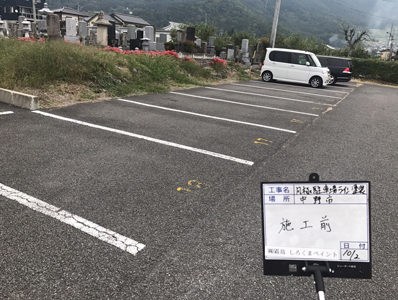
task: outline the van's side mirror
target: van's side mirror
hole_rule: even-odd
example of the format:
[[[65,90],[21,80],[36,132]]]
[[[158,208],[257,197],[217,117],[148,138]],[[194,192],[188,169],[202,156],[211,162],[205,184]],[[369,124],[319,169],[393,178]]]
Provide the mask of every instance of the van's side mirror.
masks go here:
[[[307,61],[306,64],[306,66],[310,66],[311,65],[310,62]]]

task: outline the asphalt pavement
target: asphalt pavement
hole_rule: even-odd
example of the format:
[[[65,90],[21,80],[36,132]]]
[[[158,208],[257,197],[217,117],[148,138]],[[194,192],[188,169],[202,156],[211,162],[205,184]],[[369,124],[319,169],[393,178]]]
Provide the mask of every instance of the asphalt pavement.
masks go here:
[[[307,181],[310,173],[318,173],[323,181],[371,181],[372,279],[325,278],[326,299],[395,299],[397,291],[397,197],[394,192],[397,179],[397,154],[398,140],[394,133],[398,109],[396,88],[364,84],[354,82],[318,89],[300,85],[252,81],[175,91],[170,93],[122,98],[32,112],[0,103],[0,252],[0,299],[317,299],[311,277],[263,276],[261,201],[260,183],[266,181]]]

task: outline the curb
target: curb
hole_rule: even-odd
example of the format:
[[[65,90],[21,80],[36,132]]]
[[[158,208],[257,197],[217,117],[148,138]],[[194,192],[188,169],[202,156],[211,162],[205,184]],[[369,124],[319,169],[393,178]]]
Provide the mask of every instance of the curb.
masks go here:
[[[38,97],[10,90],[0,88],[0,102],[6,103],[15,106],[31,110],[35,110],[40,108]]]

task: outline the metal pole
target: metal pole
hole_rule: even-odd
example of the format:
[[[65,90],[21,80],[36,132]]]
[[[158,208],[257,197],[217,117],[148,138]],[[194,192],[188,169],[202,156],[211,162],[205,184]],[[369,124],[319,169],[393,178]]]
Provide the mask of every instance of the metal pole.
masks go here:
[[[270,42],[272,46],[273,49],[275,46],[276,35],[278,22],[279,14],[280,10],[281,0],[277,0],[276,3],[274,15],[273,24],[272,29]]]
[[[35,3],[36,5],[36,0],[32,0],[33,12],[33,19],[36,24],[36,10]]]
[[[392,35],[393,29],[393,23],[391,27],[389,40],[390,46],[389,44],[390,50],[389,61],[392,61],[392,57],[393,49],[392,51],[393,45],[393,33]]]

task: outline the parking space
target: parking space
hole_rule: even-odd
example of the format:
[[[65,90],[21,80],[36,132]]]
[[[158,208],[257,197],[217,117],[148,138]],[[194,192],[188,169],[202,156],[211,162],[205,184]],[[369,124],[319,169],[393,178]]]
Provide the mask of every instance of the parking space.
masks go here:
[[[120,98],[102,102],[81,104],[68,107],[49,109],[32,112],[0,104],[1,144],[0,194],[1,206],[11,212],[17,209],[16,215],[29,214],[29,221],[23,224],[9,220],[9,226],[22,226],[24,232],[29,232],[29,228],[38,228],[38,221],[47,231],[62,235],[65,223],[79,230],[68,233],[67,240],[76,235],[80,245],[68,244],[78,254],[88,250],[81,244],[94,245],[89,251],[108,252],[109,257],[119,257],[124,250],[135,255],[138,266],[131,276],[139,277],[142,271],[150,273],[152,268],[165,253],[172,251],[196,225],[217,206],[217,202],[285,146],[299,136],[301,132],[355,89],[356,84],[315,89],[299,85],[253,81],[198,88],[161,94]],[[21,235],[6,237],[13,229],[1,234],[0,238],[9,238],[15,246]],[[134,251],[128,251],[122,247],[136,241],[140,246]],[[15,207],[14,201],[21,203],[27,199],[26,211]],[[6,261],[12,265],[15,257],[10,251]],[[41,237],[51,245],[51,233]],[[50,221],[38,215],[41,211]],[[29,209],[34,209],[38,214],[32,214]],[[40,208],[48,206],[46,213]],[[64,223],[54,223],[54,218]],[[16,288],[23,289],[21,282]],[[105,240],[114,240],[109,245]],[[18,265],[24,262],[16,260]],[[240,200],[231,198],[232,202]],[[22,244],[30,242],[18,241]],[[109,237],[103,236],[104,231]]]
[[[142,241],[152,240],[151,235],[146,229],[157,225],[172,233],[167,225],[175,216],[175,211],[167,208],[177,208],[180,219],[192,220],[191,215],[184,212],[185,204],[178,203],[176,195],[192,196],[203,186],[217,186],[217,192],[225,191],[228,185],[235,183],[254,166],[276,153],[279,149],[346,94],[326,93],[327,89],[315,89],[292,85],[265,84],[259,81],[247,82],[173,92],[166,94],[115,99],[110,101],[78,105],[63,108],[32,112],[20,111],[7,126],[13,129],[2,133],[2,140],[13,140],[20,146],[15,149],[15,143],[2,148],[3,156],[10,158],[3,171],[3,183],[17,186],[20,191],[37,196],[55,206],[81,215],[97,223],[105,223],[109,228],[130,227],[124,221],[114,217],[115,200],[119,211],[123,206],[134,219],[127,222],[135,229],[127,234],[139,237]],[[151,199],[156,199],[158,192],[162,194],[162,204],[157,207],[163,212],[164,221],[144,217],[154,213]],[[228,181],[220,179],[228,174],[233,174]],[[202,202],[196,209],[206,209]],[[179,226],[190,228],[183,221]],[[81,200],[92,197],[96,199],[85,200],[83,205]],[[188,182],[201,182],[190,186]],[[201,190],[202,195],[209,192]]]
[[[13,114],[13,107],[6,104],[0,102],[0,116],[9,115],[9,114]]]

